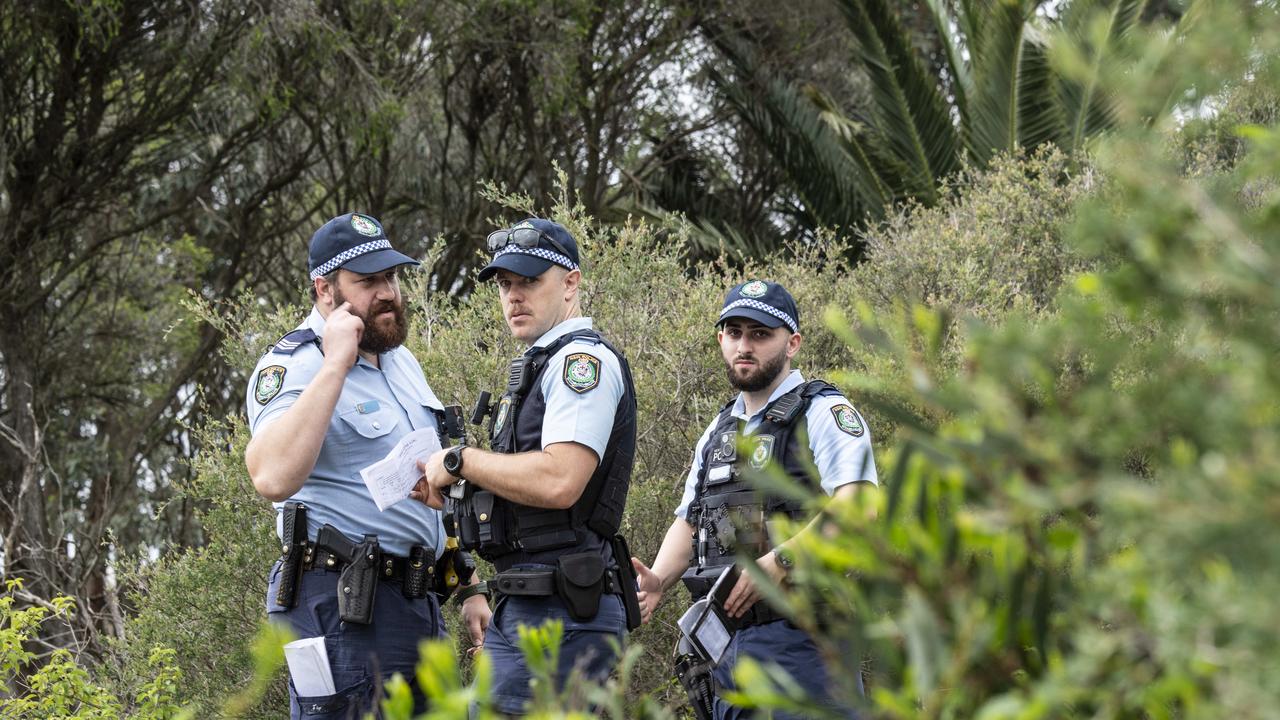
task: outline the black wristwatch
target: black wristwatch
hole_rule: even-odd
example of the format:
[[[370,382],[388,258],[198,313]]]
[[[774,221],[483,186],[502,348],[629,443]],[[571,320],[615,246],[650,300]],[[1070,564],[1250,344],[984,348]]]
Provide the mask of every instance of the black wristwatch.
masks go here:
[[[790,551],[778,545],[772,549],[777,565],[783,569],[784,573],[788,574],[793,570],[795,561],[794,556]]]
[[[462,450],[467,446],[459,444],[452,447],[447,451],[443,459],[443,465],[446,471],[455,477],[462,478],[462,473],[463,461]]]

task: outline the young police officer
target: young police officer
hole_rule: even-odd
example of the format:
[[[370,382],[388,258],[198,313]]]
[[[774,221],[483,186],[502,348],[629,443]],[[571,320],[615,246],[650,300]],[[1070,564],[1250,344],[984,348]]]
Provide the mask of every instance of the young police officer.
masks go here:
[[[821,489],[839,501],[878,483],[869,434],[862,417],[834,387],[820,380],[807,382],[790,364],[801,346],[799,314],[790,293],[777,283],[753,280],[730,289],[718,320],[718,337],[730,384],[741,392],[713,421],[697,443],[682,502],[651,569],[633,559],[639,578],[639,601],[646,622],[666,590],[682,575],[695,600],[705,595],[720,572],[734,561],[739,548],[758,554],[757,564],[774,583],[783,584],[792,561],[787,541],[771,548],[763,521],[777,512],[799,518],[803,509],[791,501],[760,495],[743,477],[744,464],[761,470],[771,459],[805,487],[815,484],[808,471],[810,460],[818,471]],[[830,693],[831,668],[826,667],[813,640],[765,603],[749,574],[743,572],[725,601],[725,610],[741,624],[713,677],[720,688],[733,688],[732,670],[740,656],[780,664],[811,696],[840,713]],[[740,718],[748,715],[716,697],[714,708],[716,718]],[[745,455],[737,450],[739,432],[747,435],[751,451]],[[821,532],[814,522],[801,532]],[[776,719],[792,716],[777,712]]]
[[[628,624],[625,600],[633,607],[633,624],[639,621],[632,570],[619,531],[635,447],[636,400],[629,369],[624,356],[592,329],[592,318],[581,317],[579,256],[576,242],[562,225],[535,217],[489,235],[488,244],[495,257],[478,278],[496,280],[504,317],[513,336],[530,347],[511,364],[508,387],[493,410],[491,452],[461,445],[437,454],[422,465],[421,495],[432,507],[441,507],[446,493],[450,498],[447,513],[464,548],[475,548],[494,564],[497,575],[487,584],[497,597],[496,612],[483,646],[493,662],[494,698],[499,711],[518,715],[531,697],[530,674],[518,645],[517,626],[538,626],[551,619],[563,621],[565,633],[560,652],[559,682],[576,666],[592,679],[606,678],[616,660],[613,644],[621,640]]]
[[[269,616],[286,621],[300,638],[324,636],[336,695],[300,698],[290,682],[291,718],[357,717],[372,706],[380,681],[399,671],[414,684],[417,710],[425,709],[423,699],[413,680],[420,640],[442,636],[444,623],[428,577],[445,540],[439,513],[416,502],[400,503],[379,512],[358,471],[385,456],[406,433],[423,428],[439,429],[442,406],[425,380],[417,360],[401,346],[408,334],[396,269],[419,263],[395,251],[377,219],[357,213],[331,219],[312,236],[309,260],[315,307],[304,322],[277,342],[257,364],[246,398],[252,439],[246,450],[246,464],[256,490],[275,506],[285,554],[271,571],[267,603]],[[491,613],[481,597],[464,604],[464,619],[478,641]]]

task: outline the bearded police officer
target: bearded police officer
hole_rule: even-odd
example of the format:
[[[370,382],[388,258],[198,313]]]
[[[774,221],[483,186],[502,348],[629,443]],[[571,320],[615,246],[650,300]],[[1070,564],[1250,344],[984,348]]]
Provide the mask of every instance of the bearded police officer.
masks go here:
[[[485,637],[484,649],[493,663],[493,697],[499,711],[518,715],[531,697],[530,675],[518,643],[517,626],[538,626],[552,619],[564,622],[558,683],[575,667],[597,681],[607,676],[616,661],[616,648],[629,624],[640,622],[632,569],[619,530],[635,448],[636,401],[629,368],[623,355],[592,328],[592,318],[582,316],[578,244],[562,225],[534,217],[489,236],[488,245],[495,258],[479,274],[480,280],[495,279],[504,317],[512,334],[530,348],[511,364],[508,386],[492,410],[491,451],[459,446],[438,453],[422,466],[421,497],[437,508],[450,496],[446,514],[463,547],[476,549],[495,566],[496,576],[487,583],[497,599],[493,624]]]
[[[790,364],[801,346],[799,314],[791,295],[779,284],[755,279],[730,289],[718,319],[718,339],[731,385],[741,393],[718,414],[698,441],[680,506],[651,569],[633,559],[639,577],[641,609],[646,622],[666,590],[682,575],[695,600],[705,596],[723,570],[734,563],[736,552],[749,552],[773,583],[784,584],[792,560],[787,541],[772,548],[764,520],[778,512],[800,520],[804,509],[794,501],[760,494],[744,478],[745,464],[759,471],[772,460],[805,488],[815,485],[809,467],[817,467],[820,489],[840,502],[878,483],[868,428],[860,415],[836,388],[820,380],[807,381]],[[743,572],[724,601],[724,609],[740,626],[714,672],[717,689],[733,688],[732,669],[742,656],[779,664],[814,699],[840,714],[853,714],[836,703],[830,692],[832,670],[823,661],[813,640],[764,602],[749,573]],[[747,712],[715,697],[712,712],[717,719],[748,717]],[[745,436],[749,453],[738,452],[740,434]],[[821,532],[812,522],[802,532]],[[775,718],[792,717],[777,712]]]
[[[396,269],[419,263],[393,249],[378,220],[352,212],[330,220],[311,237],[309,261],[314,307],[303,323],[276,342],[255,368],[246,397],[252,439],[246,450],[246,464],[256,490],[275,506],[285,555],[272,568],[267,601],[269,617],[287,623],[300,638],[323,636],[336,695],[299,696],[291,678],[290,688],[292,718],[358,717],[373,706],[381,681],[400,671],[414,684],[415,705],[420,712],[425,704],[413,676],[421,640],[443,636],[443,625],[431,578],[444,538],[440,514],[416,502],[401,502],[379,512],[358,471],[385,456],[405,434],[418,429],[440,430],[443,409],[412,354],[402,346],[408,330]],[[482,597],[464,605],[464,617],[474,637],[482,635],[490,613]]]

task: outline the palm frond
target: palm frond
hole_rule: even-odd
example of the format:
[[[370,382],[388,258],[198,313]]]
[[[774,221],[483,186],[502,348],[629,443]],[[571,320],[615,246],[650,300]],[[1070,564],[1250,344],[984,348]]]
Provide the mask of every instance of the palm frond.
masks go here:
[[[1055,142],[1067,134],[1067,118],[1055,90],[1054,76],[1049,60],[1046,40],[1038,27],[1031,22],[1024,27],[1021,69],[1017,77],[1018,87],[1016,121],[1017,145],[1024,148],[1033,148],[1047,142]]]
[[[810,213],[822,225],[851,229],[861,226],[867,214],[879,218],[892,198],[889,189],[897,185],[896,179],[883,176],[871,157],[857,157],[850,154],[844,141],[822,118],[820,112],[802,92],[785,81],[765,78],[751,52],[741,40],[725,32],[717,32],[712,41],[733,67],[737,77],[732,79],[712,65],[707,74],[740,117],[757,135],[779,162]]]
[[[929,204],[937,199],[937,181],[959,167],[961,143],[937,77],[928,72],[911,46],[910,39],[885,0],[839,0],[839,5],[858,44],[861,62],[871,82],[877,129],[893,153],[911,171],[905,178],[908,192]]]
[[[1019,143],[1020,76],[1024,69],[1026,47],[1024,40],[1027,23],[1040,0],[976,0],[973,11],[981,14],[972,21],[982,35],[982,41],[973,47],[974,94],[971,98],[967,140],[970,154],[981,166],[997,152],[1012,150]]]
[[[1066,116],[1066,132],[1058,143],[1071,154],[1081,149],[1086,139],[1114,123],[1110,99],[1098,94],[1104,65],[1113,55],[1117,45],[1139,22],[1146,4],[1145,0],[1076,0],[1068,6],[1061,25],[1062,32],[1068,35],[1072,47],[1084,50],[1081,66],[1068,76],[1061,73],[1055,75],[1056,94]]]
[[[958,109],[961,116],[961,127],[967,126],[968,98],[971,94],[973,80],[969,66],[962,55],[971,42],[966,42],[963,29],[965,25],[961,19],[952,14],[947,0],[925,0],[925,5],[929,10],[939,37],[943,45],[945,67],[951,79],[951,88],[954,98],[952,106]]]

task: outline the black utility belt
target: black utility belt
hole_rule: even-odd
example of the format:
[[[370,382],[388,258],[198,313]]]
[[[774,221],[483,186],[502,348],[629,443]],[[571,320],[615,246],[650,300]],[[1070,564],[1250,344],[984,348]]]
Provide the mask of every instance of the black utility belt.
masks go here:
[[[557,570],[509,570],[498,574],[487,583],[491,592],[517,596],[545,597],[559,594],[557,587]],[[622,583],[618,569],[611,569],[604,574],[605,583],[602,589],[602,594],[622,594]]]
[[[618,567],[608,568],[598,550],[563,555],[556,559],[556,568],[541,570],[513,569],[499,572],[489,584],[491,592],[505,595],[539,597],[557,596],[563,601],[573,619],[583,622],[593,619],[598,614],[600,597],[605,594],[626,595],[628,587],[634,595],[634,584],[625,584]]]
[[[416,574],[424,573],[428,576],[435,574],[434,552],[427,548],[422,558],[417,560],[407,557],[378,552],[376,556],[375,565],[380,580],[399,581]],[[347,564],[339,555],[331,550],[308,542],[304,558],[303,570],[322,569],[327,571],[340,572]]]

